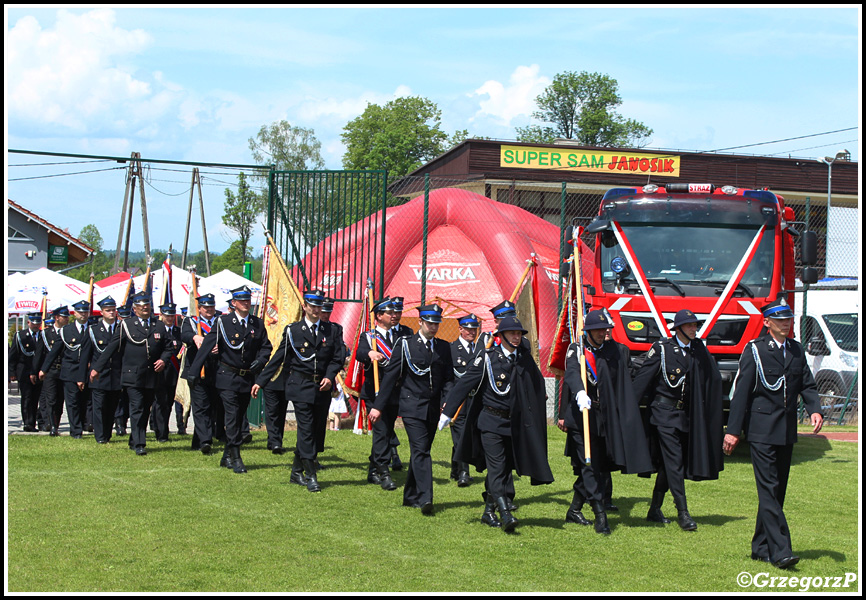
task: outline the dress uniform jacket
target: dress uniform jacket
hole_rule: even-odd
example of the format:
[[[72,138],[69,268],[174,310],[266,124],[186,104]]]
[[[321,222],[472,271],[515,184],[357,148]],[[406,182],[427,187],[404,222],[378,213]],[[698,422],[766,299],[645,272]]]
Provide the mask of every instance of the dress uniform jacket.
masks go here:
[[[198,377],[210,354],[211,350],[218,345],[218,363],[214,382],[217,389],[241,392],[249,392],[255,380],[255,374],[261,372],[271,353],[272,347],[263,323],[259,318],[251,314],[247,316],[247,325],[245,329],[235,313],[218,316],[210,332],[205,337],[190,367],[189,377]]]
[[[41,341],[41,332],[38,330],[32,332],[27,328],[16,332],[13,338],[9,353],[8,360],[9,373],[14,375],[21,381],[26,378],[29,383],[31,374],[34,374],[34,360],[37,348]],[[35,365],[37,374],[39,365]]]
[[[31,375],[38,374],[39,366],[34,364],[38,348],[41,344],[41,330],[32,331],[28,328],[19,331],[14,334],[8,357],[9,375],[14,374],[17,379],[21,396],[22,410],[22,418],[25,429],[35,428],[37,421],[38,405],[38,401],[42,386],[38,379],[35,384],[30,380]]]
[[[769,333],[754,340],[747,345],[741,357],[732,395],[727,430],[737,436],[743,430],[748,441],[777,445],[790,445],[797,441],[797,418],[798,396],[802,396],[808,413],[820,412],[820,403],[815,380],[807,364],[802,345],[790,338],[786,341],[785,358]]]
[[[470,366],[478,356],[483,355],[485,347],[481,340],[481,336],[477,336],[472,350],[465,346],[459,338],[450,344],[452,361],[454,373],[454,379],[447,383],[443,391],[442,400],[444,405],[445,398],[455,383],[463,377]]]
[[[356,359],[364,365],[364,382],[360,397],[368,403],[372,403],[376,396],[375,387],[375,380],[373,370],[372,362],[369,358],[369,354],[372,350],[373,336],[371,332],[366,332],[359,337],[355,355]],[[383,331],[376,329],[377,346],[376,351],[382,351],[378,344],[384,345],[390,354],[393,352],[393,345],[383,338]],[[378,363],[378,373],[380,384],[389,361],[386,354],[386,359]],[[385,402],[389,405],[398,403],[398,394],[394,394]],[[397,340],[393,333],[392,340]]]
[[[167,364],[176,351],[166,331],[164,324],[151,317],[144,326],[138,317],[132,317],[122,321],[115,329],[114,334],[104,353],[98,358],[93,368],[101,376],[108,368],[116,352],[121,355],[121,386],[126,387],[154,389],[157,383],[157,374],[154,370],[154,365],[159,359]]]
[[[329,323],[320,321],[316,337],[303,319],[286,327],[280,345],[256,380],[259,386],[264,387],[282,365],[286,393],[294,403],[314,403],[318,400],[330,404],[330,391],[319,392],[321,378],[328,378],[334,383],[345,358],[343,341],[334,336],[336,329]]]
[[[190,367],[195,360],[199,350],[194,341],[193,338],[198,335],[198,324],[199,318],[195,317],[188,317],[183,320],[180,330],[180,340],[186,347],[186,352],[183,371],[180,373],[180,377],[190,380],[199,377],[201,371],[194,377],[190,377]],[[212,385],[215,379],[216,367],[218,363],[218,359],[216,355],[210,355],[205,362],[205,381]],[[212,324],[216,325],[216,317],[213,317]],[[203,330],[201,335],[205,336],[207,331]]]
[[[450,348],[446,341],[434,337],[432,352],[420,334],[402,338],[395,343],[391,359],[382,378],[379,393],[371,407],[382,411],[388,399],[399,387],[399,414],[403,417],[437,420],[439,413],[441,394],[445,384],[453,379],[453,367]]]
[[[113,335],[104,321],[100,320],[86,331],[81,353],[81,361],[80,368],[82,372],[77,376],[82,378],[75,381],[89,381],[89,372],[110,345]],[[93,390],[119,391],[121,387],[121,371],[122,357],[120,353],[115,353],[109,360],[106,366],[106,372],[100,373],[100,377],[88,384]],[[114,322],[114,330],[120,328],[120,322]]]
[[[87,381],[87,379],[81,379],[82,347],[87,335],[87,329],[79,333],[78,323],[69,323],[60,330],[59,335],[60,344],[55,343],[45,358],[42,365],[41,370],[47,372],[50,365],[56,361],[59,355],[61,361],[60,380],[67,382],[78,382]]]
[[[36,353],[33,360],[34,375],[38,375],[40,370],[44,371],[47,377],[51,370],[55,371],[54,375],[58,377],[61,367],[61,358],[59,351],[54,355],[54,359],[50,364],[48,369],[43,369],[45,359],[51,351],[56,343],[60,342],[59,329],[52,326],[43,330],[40,338],[40,342],[36,348]]]
[[[508,359],[500,346],[495,346],[475,358],[463,377],[454,383],[445,399],[443,413],[452,418],[465,397],[470,396],[469,405],[462,410],[467,411],[467,421],[455,459],[474,465],[480,472],[487,468],[480,435],[481,431],[498,433],[512,437],[515,469],[520,476],[529,476],[533,485],[552,483],[553,479],[547,457],[547,436],[546,395],[543,377],[530,353],[518,349],[513,363]]]

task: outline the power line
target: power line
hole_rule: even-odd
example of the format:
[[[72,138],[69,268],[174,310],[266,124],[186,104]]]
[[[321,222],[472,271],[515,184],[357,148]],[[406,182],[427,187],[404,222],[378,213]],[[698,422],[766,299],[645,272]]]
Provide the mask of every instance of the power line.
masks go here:
[[[848,131],[856,130],[858,127],[852,127],[843,129],[795,137],[777,140],[758,143],[738,146],[705,151],[708,152],[718,152],[764,145],[801,139]]]
[[[112,167],[110,168],[79,172],[65,173],[50,175],[28,177],[9,179],[10,182],[15,181],[49,178],[64,176],[73,175],[101,172],[116,170],[125,170],[127,167]]]

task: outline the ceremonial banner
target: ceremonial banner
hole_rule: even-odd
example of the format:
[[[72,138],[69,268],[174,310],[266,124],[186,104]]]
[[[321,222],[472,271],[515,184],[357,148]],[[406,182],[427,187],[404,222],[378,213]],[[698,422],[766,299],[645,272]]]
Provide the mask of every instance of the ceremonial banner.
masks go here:
[[[282,340],[283,333],[288,325],[301,319],[302,313],[302,297],[278,251],[269,236],[268,245],[264,249],[263,274],[263,300],[260,305],[260,314],[275,353]],[[278,370],[275,378],[280,374]]]
[[[534,361],[539,365],[538,326],[537,308],[538,298],[537,263],[533,260],[530,266],[528,278],[532,284],[526,287],[526,280],[524,280],[523,285],[516,302],[516,311],[518,320],[528,332],[527,337]]]

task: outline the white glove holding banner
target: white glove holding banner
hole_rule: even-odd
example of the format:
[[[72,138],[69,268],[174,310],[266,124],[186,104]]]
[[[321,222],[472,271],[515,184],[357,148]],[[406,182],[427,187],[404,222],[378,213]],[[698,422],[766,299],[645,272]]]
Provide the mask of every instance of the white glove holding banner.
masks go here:
[[[441,431],[452,419],[446,415],[445,414],[441,414],[438,424],[438,430]]]
[[[576,393],[576,399],[578,406],[581,410],[589,410],[591,405],[591,399],[585,391],[582,390]]]

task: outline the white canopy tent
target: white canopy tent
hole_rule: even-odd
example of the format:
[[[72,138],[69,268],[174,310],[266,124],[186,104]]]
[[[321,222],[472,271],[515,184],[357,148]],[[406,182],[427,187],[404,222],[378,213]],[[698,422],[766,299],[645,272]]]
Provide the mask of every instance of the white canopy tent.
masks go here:
[[[88,297],[88,284],[74,279],[46,268],[41,268],[35,271],[19,276],[14,275],[7,278],[7,314],[24,314],[40,310],[43,296],[43,291],[47,291],[48,307],[49,311],[65,304],[69,306]]]

